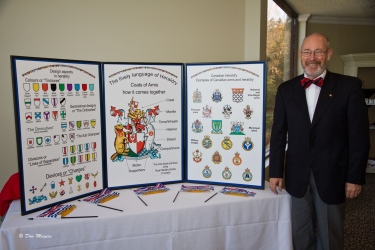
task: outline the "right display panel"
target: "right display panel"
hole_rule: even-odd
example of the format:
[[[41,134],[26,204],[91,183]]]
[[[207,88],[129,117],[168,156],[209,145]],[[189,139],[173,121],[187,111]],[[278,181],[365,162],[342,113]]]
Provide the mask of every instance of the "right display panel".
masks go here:
[[[266,81],[265,62],[242,62],[232,63],[204,63],[186,64],[186,130],[186,178],[188,182],[207,183],[228,186],[235,186],[264,189],[264,165],[265,147],[264,142]]]

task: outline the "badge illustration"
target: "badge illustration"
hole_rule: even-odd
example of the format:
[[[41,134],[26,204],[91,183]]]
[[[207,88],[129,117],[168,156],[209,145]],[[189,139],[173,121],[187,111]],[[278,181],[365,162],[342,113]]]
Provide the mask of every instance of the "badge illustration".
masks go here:
[[[33,146],[34,142],[34,139],[32,138],[28,138],[27,140],[27,144],[29,147]]]
[[[212,108],[207,105],[206,106],[202,108],[203,119],[204,118],[211,118],[212,110]]]
[[[212,120],[212,129],[211,133],[214,134],[220,134],[224,133],[222,131],[222,120]]]
[[[244,128],[243,127],[243,122],[234,121],[236,122],[231,122],[231,133],[229,134],[234,135],[246,135],[243,132]]]
[[[232,175],[232,174],[229,169],[228,167],[225,167],[224,171],[222,173],[222,177],[226,180],[227,180],[231,179]]]
[[[226,135],[221,143],[222,148],[226,150],[230,150],[232,148],[233,144],[233,142],[229,139],[231,138],[227,136]]]
[[[201,133],[203,130],[203,126],[201,122],[201,120],[200,122],[197,118],[192,124],[192,131],[195,133]]]
[[[39,90],[39,83],[33,83],[33,90],[36,92],[40,91]]]
[[[224,105],[222,113],[226,119],[230,118],[230,117],[232,113],[232,107],[229,105]]]
[[[253,149],[254,145],[252,141],[251,142],[251,138],[247,137],[246,137],[244,141],[242,143],[242,148],[246,151],[251,151]]]
[[[245,172],[242,174],[243,180],[248,182],[252,180],[253,175],[252,174],[248,168],[246,168]]]
[[[49,105],[49,98],[43,98],[42,101],[43,101],[43,105],[46,107],[50,106]]]
[[[219,89],[215,89],[215,91],[213,93],[211,98],[212,100],[213,101],[217,103],[221,101],[223,98],[220,90]]]
[[[242,161],[241,157],[238,155],[241,155],[237,152],[236,151],[235,155],[232,160],[232,163],[237,166],[241,165]]]
[[[202,172],[203,176],[206,178],[210,178],[212,176],[212,172],[209,167],[210,166],[206,165]]]
[[[36,189],[33,185],[32,187],[29,191],[33,193],[34,194],[37,189],[37,187]]]
[[[193,161],[197,163],[200,163],[198,162],[202,161],[202,153],[197,149],[196,151],[192,153],[193,155]]]
[[[52,199],[56,197],[57,195],[57,191],[49,193],[50,198]]]
[[[41,119],[41,112],[35,112],[35,117],[36,121],[40,121]]]
[[[192,100],[193,98],[193,103],[201,103],[202,101],[202,97],[201,93],[197,88],[196,90],[193,94]]]
[[[34,98],[34,104],[36,108],[39,108],[40,104],[40,98]]]
[[[212,162],[215,164],[220,164],[222,161],[222,157],[218,151],[214,151],[216,152],[212,155]]]
[[[244,88],[232,88],[232,98],[233,102],[239,103],[243,101],[243,96]]]
[[[245,114],[245,118],[247,119],[251,119],[251,114],[252,116],[253,111],[250,107],[250,105],[246,105],[246,108],[243,109],[243,113]]]
[[[31,91],[30,90],[30,83],[23,83],[23,89],[27,92]]]
[[[205,135],[202,141],[202,146],[206,149],[208,149],[212,147],[212,139],[211,141],[210,136],[206,135],[206,137]]]
[[[31,98],[27,98],[23,100],[25,101],[24,102],[26,107],[30,107],[31,105]]]

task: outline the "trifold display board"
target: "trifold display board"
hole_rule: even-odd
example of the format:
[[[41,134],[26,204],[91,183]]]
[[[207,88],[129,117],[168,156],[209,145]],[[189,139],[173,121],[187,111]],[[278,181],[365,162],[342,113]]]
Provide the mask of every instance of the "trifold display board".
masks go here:
[[[203,64],[163,63],[110,63],[87,61],[11,56],[15,113],[21,193],[21,214],[24,215],[62,203],[95,193],[105,188],[118,189],[145,186],[162,183],[190,182],[220,184],[262,189],[264,185],[264,144],[265,62],[255,62]]]

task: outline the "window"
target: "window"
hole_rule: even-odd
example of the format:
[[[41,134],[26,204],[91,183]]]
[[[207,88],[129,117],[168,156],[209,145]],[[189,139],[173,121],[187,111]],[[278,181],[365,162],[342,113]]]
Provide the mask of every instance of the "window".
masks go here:
[[[267,31],[267,92],[266,115],[266,140],[265,144],[267,148],[269,148],[270,138],[273,119],[273,115],[276,93],[278,86],[283,82],[291,78],[294,74],[294,61],[296,50],[294,51],[295,46],[294,37],[296,37],[295,32],[295,26],[297,14],[291,9],[291,14],[289,15],[280,7],[275,2],[283,6],[287,4],[283,1],[278,1],[268,0]],[[266,156],[268,156],[268,150],[266,150]],[[288,5],[286,9],[290,8]]]

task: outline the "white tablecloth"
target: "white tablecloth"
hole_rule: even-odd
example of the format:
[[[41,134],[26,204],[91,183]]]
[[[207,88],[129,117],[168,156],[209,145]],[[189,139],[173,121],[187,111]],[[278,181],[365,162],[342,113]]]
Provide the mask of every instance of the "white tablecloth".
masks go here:
[[[77,205],[77,208],[67,216],[98,215],[98,218],[28,220],[44,211],[38,212],[24,216],[20,215],[20,200],[13,201],[1,227],[0,244],[1,249],[90,249],[125,249],[138,250],[151,249],[156,250],[181,249],[196,250],[225,249],[258,249],[283,250],[292,249],[291,233],[290,196],[284,191],[278,195],[273,194],[268,188],[268,182],[265,190],[250,190],[256,193],[255,197],[245,197],[226,195],[220,193],[205,203],[204,201],[214,193],[192,193],[180,192],[174,204],[173,201],[182,184],[167,185],[171,190],[165,193],[155,194],[141,197],[149,206],[144,205],[131,190],[118,190],[120,197],[104,203],[104,205],[121,209],[123,212],[116,211],[77,201],[66,203]],[[215,186],[215,192],[220,191],[223,187]],[[186,183],[186,185],[198,185],[196,184]]]

